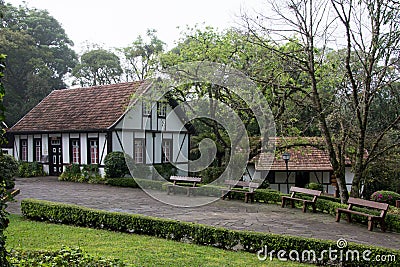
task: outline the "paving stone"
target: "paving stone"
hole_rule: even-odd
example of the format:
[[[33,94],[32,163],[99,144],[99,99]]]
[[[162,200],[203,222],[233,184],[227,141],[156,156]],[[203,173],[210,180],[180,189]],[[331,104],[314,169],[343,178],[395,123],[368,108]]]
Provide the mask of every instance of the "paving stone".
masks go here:
[[[300,209],[282,208],[278,205],[259,203],[250,204],[235,200],[219,200],[203,206],[192,208],[185,208],[168,205],[158,201],[140,189],[113,187],[106,185],[64,182],[57,181],[57,177],[41,177],[37,178],[16,178],[16,187],[22,191],[16,198],[18,202],[10,203],[7,209],[10,213],[20,214],[20,201],[25,198],[33,198],[79,205],[104,210],[141,214],[149,216],[158,217],[190,222],[194,222],[239,230],[247,230],[313,238],[337,241],[341,238],[345,238],[348,242],[354,242],[369,245],[386,247],[394,249],[400,249],[400,234],[391,232],[382,233],[378,228],[370,233],[365,225],[349,224],[344,221],[336,224],[334,216],[320,213],[303,213]],[[194,201],[193,197],[182,196],[182,201]]]

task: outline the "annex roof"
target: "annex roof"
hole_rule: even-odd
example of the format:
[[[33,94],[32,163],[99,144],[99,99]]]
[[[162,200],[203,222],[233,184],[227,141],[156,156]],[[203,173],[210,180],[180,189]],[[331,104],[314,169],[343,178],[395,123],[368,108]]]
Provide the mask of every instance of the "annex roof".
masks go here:
[[[9,132],[20,133],[66,132],[81,131],[92,131],[107,130],[124,115],[126,111],[133,93],[142,92],[146,89],[146,82],[141,81],[137,82],[131,82],[82,88],[66,89],[53,91],[11,128],[10,127]]]
[[[279,171],[286,171],[286,164],[282,157],[283,152],[287,152],[291,154],[290,159],[288,162],[288,171],[332,171],[333,169],[329,159],[329,156],[327,152],[323,147],[323,139],[316,137],[303,137],[299,138],[295,137],[288,137],[282,138],[276,138],[276,150],[273,157],[266,152],[260,153],[253,158],[250,162],[255,164],[255,169],[258,171],[266,170]],[[271,159],[273,159],[272,165],[271,163]]]

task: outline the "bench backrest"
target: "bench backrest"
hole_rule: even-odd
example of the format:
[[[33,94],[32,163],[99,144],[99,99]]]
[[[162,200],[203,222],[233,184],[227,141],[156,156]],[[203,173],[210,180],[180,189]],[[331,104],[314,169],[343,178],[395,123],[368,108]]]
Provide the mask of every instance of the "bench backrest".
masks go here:
[[[303,188],[297,187],[292,186],[290,189],[290,191],[296,193],[300,193],[316,196],[321,196],[322,192],[322,191],[310,189]]]
[[[389,207],[389,204],[385,203],[382,203],[371,201],[358,198],[349,197],[348,201],[349,207],[348,205],[348,209],[352,209],[353,205],[360,207],[364,207],[376,209],[381,211],[380,217],[385,217],[387,211]]]
[[[184,182],[193,183],[193,187],[197,186],[196,185],[196,183],[200,183],[201,181],[201,177],[197,177],[181,176],[172,176],[171,175],[170,180],[175,182],[174,183],[176,186],[177,182]]]
[[[229,189],[231,189],[235,187],[249,188],[249,191],[252,192],[259,187],[259,183],[249,181],[245,181],[229,180],[225,180],[224,183],[229,186]]]

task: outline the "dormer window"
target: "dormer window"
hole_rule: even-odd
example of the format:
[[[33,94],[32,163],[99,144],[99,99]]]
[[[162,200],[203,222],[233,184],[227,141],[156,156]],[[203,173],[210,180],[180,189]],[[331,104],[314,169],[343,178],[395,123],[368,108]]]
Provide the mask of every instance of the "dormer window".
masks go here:
[[[142,113],[144,117],[150,117],[151,115],[152,110],[152,106],[151,102],[145,101],[143,101],[142,104]]]
[[[158,102],[157,105],[157,115],[158,117],[162,117],[164,118],[166,117],[167,109],[167,103],[165,102]]]

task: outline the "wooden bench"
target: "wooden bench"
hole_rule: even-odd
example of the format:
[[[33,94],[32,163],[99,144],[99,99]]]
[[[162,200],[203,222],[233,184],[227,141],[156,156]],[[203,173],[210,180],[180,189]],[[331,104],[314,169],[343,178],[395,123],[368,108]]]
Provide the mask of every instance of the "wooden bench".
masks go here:
[[[196,187],[196,184],[201,182],[201,178],[199,177],[178,176],[177,176],[171,176],[169,180],[173,181],[173,184],[168,184],[167,187],[167,192],[168,196],[171,192],[175,195],[175,189],[176,187],[185,188],[187,192],[187,196],[193,195],[193,191]]]
[[[348,200],[348,205],[347,209],[343,208],[336,208],[336,222],[340,221],[341,214],[344,213],[347,215],[347,220],[349,223],[352,221],[351,216],[353,214],[362,216],[366,216],[368,219],[368,230],[372,232],[373,228],[374,222],[379,222],[382,230],[384,233],[386,230],[386,225],[384,220],[390,204],[384,203],[380,203],[357,198],[350,197]],[[374,215],[363,212],[353,210],[354,206],[378,210],[380,211],[380,215]]]
[[[232,195],[231,192],[241,193],[245,195],[245,201],[247,204],[250,199],[252,204],[254,201],[255,189],[259,188],[259,183],[252,182],[248,181],[224,180],[224,184],[228,186],[228,188],[221,189],[221,199],[225,200],[226,196],[228,199],[232,199]],[[243,190],[235,190],[235,188],[238,188],[247,189],[247,191]]]
[[[11,195],[11,197],[14,197],[20,193],[20,189],[15,189],[11,191],[1,199],[4,201],[8,201]]]
[[[281,207],[285,207],[285,206],[288,200],[291,204],[292,209],[295,205],[294,202],[296,201],[303,202],[303,207],[301,211],[306,212],[307,205],[311,205],[315,214],[316,210],[316,201],[319,196],[321,196],[322,192],[318,190],[315,190],[297,187],[292,186],[290,189],[291,193],[292,192],[290,196],[282,196],[282,202]],[[301,198],[295,193],[300,193],[306,195],[312,196],[314,198],[310,199],[312,200]]]

